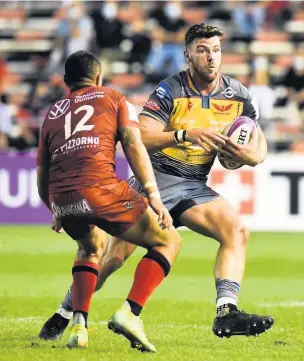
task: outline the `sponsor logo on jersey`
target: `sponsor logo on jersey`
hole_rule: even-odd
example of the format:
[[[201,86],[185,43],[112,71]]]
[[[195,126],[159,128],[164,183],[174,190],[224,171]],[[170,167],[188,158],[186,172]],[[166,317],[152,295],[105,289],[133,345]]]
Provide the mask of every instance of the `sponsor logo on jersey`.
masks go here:
[[[157,97],[158,95],[160,98],[164,98],[166,94],[166,90],[162,87],[158,87],[156,90]]]
[[[226,125],[230,124],[231,122],[231,120],[221,120],[211,119],[210,121],[210,125],[213,129],[213,130],[218,132],[222,132]]]
[[[73,215],[74,216],[82,216],[93,212],[91,207],[86,199],[82,199],[81,201],[63,206],[59,206],[53,203],[51,205],[52,211],[56,218],[60,218],[60,217]]]
[[[55,103],[49,112],[48,117],[50,119],[56,119],[66,113],[70,106],[70,99],[64,99]]]
[[[233,104],[224,105],[220,105],[213,103],[214,108],[220,113],[227,113],[232,108]]]
[[[156,111],[160,109],[160,105],[153,99],[149,99],[145,105],[145,107],[152,110],[156,110]]]
[[[230,87],[228,87],[223,91],[220,93],[223,94],[225,97],[230,98],[231,98],[236,94],[238,93]]]
[[[156,91],[155,91],[157,96],[162,99],[166,97],[168,98],[168,95],[170,91],[169,86],[165,83],[163,82],[162,81],[156,89]]]
[[[81,95],[76,95],[74,99],[75,103],[78,103],[91,100],[97,98],[103,98],[104,96],[104,92],[100,91],[96,91],[94,92],[93,92]]]
[[[52,155],[52,160],[56,158],[58,155],[62,155],[67,154],[72,151],[89,148],[98,148],[99,146],[99,137],[79,137],[72,139],[68,140],[65,144],[55,150]]]

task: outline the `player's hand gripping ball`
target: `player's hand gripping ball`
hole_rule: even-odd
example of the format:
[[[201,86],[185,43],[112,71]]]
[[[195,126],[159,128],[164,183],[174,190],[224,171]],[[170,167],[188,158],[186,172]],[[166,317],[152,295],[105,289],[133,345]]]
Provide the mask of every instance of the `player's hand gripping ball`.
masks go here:
[[[226,126],[221,134],[228,136],[232,143],[240,145],[245,145],[249,143],[252,133],[256,131],[256,127],[255,123],[251,118],[244,116],[240,116],[232,123]],[[222,166],[227,169],[232,170],[237,169],[243,166],[244,164],[228,158],[227,156],[220,153],[221,145],[219,145],[219,149],[218,158]],[[257,137],[255,137],[255,147],[257,144]]]

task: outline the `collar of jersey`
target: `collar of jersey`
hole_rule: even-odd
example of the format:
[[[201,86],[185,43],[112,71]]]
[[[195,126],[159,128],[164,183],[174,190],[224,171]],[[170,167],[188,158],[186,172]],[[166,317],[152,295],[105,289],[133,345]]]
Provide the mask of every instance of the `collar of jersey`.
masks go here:
[[[186,73],[187,75],[188,82],[191,89],[202,98],[202,107],[205,108],[210,108],[210,98],[214,95],[220,91],[222,82],[222,77],[221,73],[219,73],[217,82],[216,83],[214,87],[208,95],[203,95],[199,89],[191,75],[190,70],[191,69],[187,69]]]

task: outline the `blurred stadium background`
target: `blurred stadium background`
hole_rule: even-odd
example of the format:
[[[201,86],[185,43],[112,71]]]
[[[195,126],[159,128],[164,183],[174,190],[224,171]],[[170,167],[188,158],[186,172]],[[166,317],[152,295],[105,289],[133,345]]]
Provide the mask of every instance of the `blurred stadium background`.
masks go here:
[[[255,169],[243,169],[233,172],[225,172],[220,166],[211,174],[210,183],[232,201],[246,217],[251,228],[267,230],[280,228],[304,230],[303,215],[304,211],[303,178],[304,160],[304,3],[295,1],[190,1],[180,2],[122,1],[118,2],[106,1],[10,1],[0,1],[0,131],[1,165],[0,222],[39,222],[45,220],[46,214],[37,197],[33,168],[40,127],[48,107],[67,92],[62,77],[64,60],[71,53],[80,49],[89,49],[99,56],[103,63],[104,84],[114,88],[127,95],[139,110],[160,80],[184,68],[183,49],[184,33],[189,25],[199,22],[206,22],[223,28],[225,32],[223,47],[222,72],[235,77],[247,85],[256,98],[261,112],[260,123],[267,136],[270,155],[265,163]],[[127,170],[122,159],[118,169],[121,177],[127,177]],[[21,156],[15,155],[16,151],[26,152]]]
[[[103,66],[104,84],[122,92],[140,109],[159,81],[185,67],[183,53],[185,28],[194,23],[204,22],[221,27],[225,33],[221,71],[238,79],[249,88],[256,98],[261,112],[260,123],[268,139],[269,155],[264,163],[255,168],[244,167],[235,171],[225,171],[217,162],[210,176],[209,184],[229,199],[241,213],[245,222],[254,233],[248,254],[248,267],[241,300],[253,311],[273,313],[279,321],[270,341],[263,341],[258,351],[246,341],[239,341],[239,353],[234,359],[303,360],[303,334],[296,332],[297,322],[302,331],[304,299],[303,283],[304,223],[304,3],[299,1],[186,1],[182,2],[134,1],[11,1],[0,1],[0,271],[4,276],[0,291],[0,304],[4,305],[0,319],[8,330],[7,337],[0,335],[0,343],[7,351],[0,355],[0,359],[36,359],[37,354],[22,353],[29,340],[34,340],[42,321],[56,308],[71,279],[69,275],[75,245],[63,236],[57,236],[48,229],[50,214],[41,203],[36,190],[35,157],[41,123],[49,106],[68,92],[62,80],[64,59],[71,53],[80,49],[89,49],[101,58]],[[151,315],[145,314],[149,330],[161,345],[163,332],[169,344],[177,342],[179,334],[200,346],[200,332],[205,334],[204,348],[210,351],[215,342],[210,330],[214,308],[214,293],[212,277],[212,265],[216,247],[192,234],[185,233],[186,241],[172,278],[155,296],[151,302]],[[125,270],[119,271],[113,284],[96,298],[112,299],[105,303],[106,316],[93,311],[93,320],[105,320],[124,296],[129,286],[136,262],[136,257]],[[165,316],[172,326],[159,326],[152,313],[158,313],[162,297],[166,299]],[[127,178],[130,172],[120,150],[118,150],[118,173],[121,178]],[[188,344],[185,351],[178,346],[171,359],[194,359]],[[16,336],[21,330],[27,333],[24,342],[12,353],[17,343]],[[227,344],[214,358],[229,361]],[[202,313],[205,326],[192,329],[193,316],[199,324]],[[267,357],[269,346],[280,347],[285,343],[287,348],[276,349],[273,356]],[[27,329],[27,317],[34,319],[33,330]],[[50,359],[66,359],[65,354],[51,354]],[[171,312],[177,303],[179,308],[174,318]],[[214,359],[199,353],[201,359]],[[183,296],[177,293],[183,286]],[[184,318],[179,318],[179,311],[184,313]],[[289,331],[297,336],[290,339]],[[48,359],[41,354],[37,359]],[[184,321],[189,326],[181,328]]]

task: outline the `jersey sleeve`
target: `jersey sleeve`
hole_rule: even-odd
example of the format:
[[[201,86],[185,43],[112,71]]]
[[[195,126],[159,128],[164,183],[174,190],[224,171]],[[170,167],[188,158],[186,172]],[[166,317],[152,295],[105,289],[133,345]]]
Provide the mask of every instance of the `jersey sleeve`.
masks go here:
[[[37,152],[37,157],[36,162],[37,166],[44,167],[48,167],[50,163],[50,155],[48,145],[46,139],[46,135],[44,129],[42,128],[40,136],[39,144]]]
[[[159,83],[159,84],[155,90],[150,96],[148,100],[144,106],[142,111],[141,111],[140,115],[147,116],[157,120],[165,126],[168,124],[171,113],[173,109],[174,103],[173,89],[167,81],[164,81]]]
[[[119,103],[118,112],[118,128],[122,128],[128,126],[134,126],[139,128],[141,126],[140,125],[137,114],[136,109],[133,104],[128,101],[124,96],[122,96]]]
[[[248,97],[244,100],[244,104],[243,111],[242,115],[246,116],[250,118],[255,121],[257,127],[259,125],[258,121],[259,117],[259,110],[258,105],[255,99],[248,90]]]

